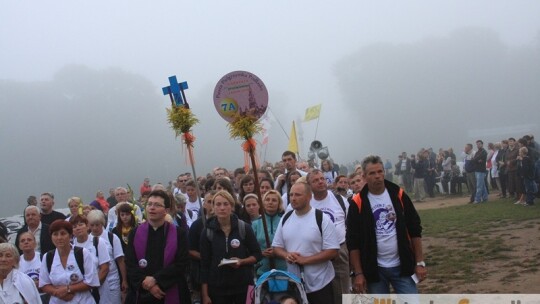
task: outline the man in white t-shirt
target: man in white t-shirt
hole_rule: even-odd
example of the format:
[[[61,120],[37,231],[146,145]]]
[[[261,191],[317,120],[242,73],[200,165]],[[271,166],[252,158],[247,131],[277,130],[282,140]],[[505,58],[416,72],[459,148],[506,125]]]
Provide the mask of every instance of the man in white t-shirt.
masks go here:
[[[186,182],[186,192],[187,196],[186,203],[186,209],[191,210],[194,214],[195,212],[195,218],[197,218],[201,207],[203,202],[202,203],[202,199],[197,196],[197,188],[196,190],[197,185],[193,179],[190,179],[190,180]]]
[[[335,277],[333,280],[334,302],[338,304],[342,303],[342,294],[348,294],[350,290],[350,276],[349,259],[347,247],[345,241],[346,228],[345,224],[346,216],[346,211],[349,207],[348,201],[342,199],[339,195],[335,195],[328,189],[327,180],[323,172],[318,169],[313,169],[307,176],[307,180],[312,190],[313,194],[310,203],[311,207],[321,210],[330,218],[335,226],[336,238],[340,245],[339,256],[331,261],[335,270]]]
[[[287,270],[300,277],[302,270],[304,274],[306,292],[309,303],[314,304],[334,304],[332,281],[334,277],[334,269],[330,261],[338,256],[339,244],[336,236],[335,227],[328,216],[324,216],[321,212],[310,206],[311,194],[311,188],[307,183],[297,182],[291,187],[290,196],[293,211],[286,213],[276,231],[272,244],[276,256],[288,261]]]
[[[418,294],[415,278],[420,282],[426,278],[427,272],[423,258],[421,236],[422,229],[420,219],[411,200],[399,186],[384,179],[384,170],[382,161],[379,156],[368,156],[362,161],[363,175],[367,183],[360,193],[354,195],[348,211],[346,240],[350,255],[352,284],[354,293],[389,294],[391,284],[397,294]]]
[[[279,175],[274,183],[276,190],[280,191],[281,195],[287,193],[288,189],[286,181],[286,175],[288,172],[296,170],[303,176],[307,176],[307,172],[297,169],[296,165],[297,161],[295,152],[289,151],[285,151],[282,155],[282,161],[285,167],[285,173]]]

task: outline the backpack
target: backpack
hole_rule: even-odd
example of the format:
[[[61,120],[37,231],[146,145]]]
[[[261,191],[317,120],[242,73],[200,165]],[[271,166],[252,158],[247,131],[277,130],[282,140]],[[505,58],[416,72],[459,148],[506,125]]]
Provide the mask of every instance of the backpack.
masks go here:
[[[83,276],[85,275],[84,264],[83,248],[76,246],[74,246],[74,254],[78,268]],[[53,249],[47,252],[46,261],[47,268],[50,274],[53,260],[55,255],[56,249]],[[96,302],[97,303],[99,303],[100,297],[98,287],[92,287],[90,290],[92,296]],[[94,246],[97,246],[95,236],[94,238]]]
[[[321,235],[322,237],[322,227],[323,213],[321,210],[317,209],[315,209],[316,221]],[[282,228],[283,227],[288,218],[289,218],[294,211],[295,210],[292,210],[288,212],[283,216],[282,224]]]
[[[246,223],[243,221],[239,219],[238,220],[238,224],[240,239],[242,241],[245,239],[246,235],[246,226],[245,228]],[[207,239],[211,242],[213,241],[214,231],[211,229],[206,228],[206,233]]]
[[[334,195],[338,201],[338,202],[343,210],[346,218],[347,215],[347,211],[345,205],[345,204],[341,195],[339,194],[334,193]]]

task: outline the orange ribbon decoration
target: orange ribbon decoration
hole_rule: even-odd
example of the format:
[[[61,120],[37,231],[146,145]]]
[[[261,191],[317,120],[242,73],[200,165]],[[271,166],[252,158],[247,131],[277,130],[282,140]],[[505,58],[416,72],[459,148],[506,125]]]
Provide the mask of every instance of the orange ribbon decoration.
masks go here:
[[[247,175],[248,171],[249,173],[250,155],[253,155],[255,159],[255,166],[259,168],[259,161],[257,156],[255,152],[256,148],[256,141],[252,138],[247,139],[242,145],[242,149],[244,150],[244,169]]]
[[[196,138],[193,134],[189,132],[186,132],[182,134],[182,139],[186,145],[188,153],[188,158],[190,162],[190,164],[194,164],[194,157],[193,148],[193,144]]]

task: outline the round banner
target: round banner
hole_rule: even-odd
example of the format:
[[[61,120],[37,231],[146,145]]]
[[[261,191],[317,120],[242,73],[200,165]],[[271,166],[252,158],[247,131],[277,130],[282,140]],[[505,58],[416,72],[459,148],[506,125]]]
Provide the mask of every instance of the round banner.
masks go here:
[[[227,121],[232,122],[236,113],[242,116],[251,115],[258,119],[262,117],[266,110],[268,105],[268,92],[263,82],[254,74],[244,71],[234,71],[223,76],[216,85],[214,92],[214,104],[219,115]]]

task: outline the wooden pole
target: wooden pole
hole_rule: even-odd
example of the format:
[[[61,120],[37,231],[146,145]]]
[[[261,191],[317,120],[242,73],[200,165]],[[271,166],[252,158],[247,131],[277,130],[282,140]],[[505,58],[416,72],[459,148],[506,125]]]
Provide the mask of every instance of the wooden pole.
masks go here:
[[[255,150],[254,146],[249,148],[249,153],[253,169],[254,180],[255,188],[255,192],[258,198],[259,204],[259,212],[261,215],[263,226],[266,244],[266,248],[271,248],[271,244],[270,239],[268,232],[266,218],[264,210],[263,203],[260,191],[260,186],[258,178],[255,157]],[[270,257],[269,260],[271,269],[275,269],[275,263],[274,259]]]
[[[186,144],[188,152],[189,157],[189,161],[192,169],[193,177],[195,183],[196,193],[197,195],[200,208],[201,215],[203,224],[203,227],[205,227],[206,221],[206,213],[203,207],[202,203],[202,199],[200,194],[199,185],[197,178],[194,162],[193,149]]]

